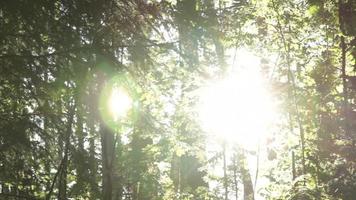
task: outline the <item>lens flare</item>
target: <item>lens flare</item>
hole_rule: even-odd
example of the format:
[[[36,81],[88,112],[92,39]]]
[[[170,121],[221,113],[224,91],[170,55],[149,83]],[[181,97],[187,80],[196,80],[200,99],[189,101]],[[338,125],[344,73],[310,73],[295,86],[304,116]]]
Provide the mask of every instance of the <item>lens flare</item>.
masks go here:
[[[110,114],[113,118],[114,121],[116,121],[120,118],[125,116],[129,109],[130,110],[131,109],[132,101],[132,100],[125,90],[121,88],[115,87],[114,86],[111,90],[111,94],[109,98],[108,105],[108,109],[110,113]]]

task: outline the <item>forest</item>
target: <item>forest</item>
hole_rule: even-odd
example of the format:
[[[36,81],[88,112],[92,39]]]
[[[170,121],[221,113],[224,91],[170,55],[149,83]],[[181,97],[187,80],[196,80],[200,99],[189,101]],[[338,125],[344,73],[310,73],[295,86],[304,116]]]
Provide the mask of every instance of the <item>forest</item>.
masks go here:
[[[31,0],[0,0],[0,200],[7,200],[261,200],[356,200],[356,0]]]

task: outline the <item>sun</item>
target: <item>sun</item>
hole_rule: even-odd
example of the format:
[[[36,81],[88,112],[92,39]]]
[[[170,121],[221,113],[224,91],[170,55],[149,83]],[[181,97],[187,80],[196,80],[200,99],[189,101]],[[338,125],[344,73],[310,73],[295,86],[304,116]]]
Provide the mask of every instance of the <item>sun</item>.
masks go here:
[[[113,87],[111,90],[110,96],[108,102],[108,110],[114,121],[116,121],[120,118],[124,117],[126,114],[131,108],[132,104],[132,100],[128,94],[123,88],[117,87]]]
[[[246,66],[242,66],[237,70],[231,72],[228,77],[211,83],[203,89],[200,97],[199,116],[202,127],[205,131],[227,142],[239,144],[245,148],[252,149],[256,147],[259,141],[265,137],[268,130],[276,118],[276,111],[273,99],[266,86],[267,82],[260,72],[258,64],[249,61]],[[246,60],[249,56],[244,56]]]
[[[130,86],[131,82],[133,84],[128,78],[116,75],[112,79],[108,80],[102,89],[100,95],[98,105],[100,113],[101,120],[106,124],[106,126],[114,131],[116,131],[122,128],[124,123],[125,124],[133,119],[133,111],[135,107],[135,100],[134,91]]]

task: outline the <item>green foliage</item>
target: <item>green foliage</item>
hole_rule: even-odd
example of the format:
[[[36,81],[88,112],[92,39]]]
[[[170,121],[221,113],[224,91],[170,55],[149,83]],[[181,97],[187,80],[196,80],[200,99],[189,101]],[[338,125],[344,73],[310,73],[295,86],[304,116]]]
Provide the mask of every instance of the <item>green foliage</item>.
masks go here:
[[[352,199],[356,198],[355,155],[355,93],[350,76],[354,76],[355,46],[355,2],[350,0],[336,1],[306,0],[230,0],[212,1],[185,0],[169,1],[117,0],[64,1],[54,0],[28,1],[0,1],[0,199],[54,199],[58,198],[87,199],[223,199],[224,189],[241,196],[242,186],[267,199]],[[261,164],[262,176],[269,180],[261,189],[254,188],[246,157],[262,156],[259,152],[239,152],[240,156],[227,159],[226,179],[213,173],[216,168],[221,168],[223,156],[219,148],[209,146],[208,138],[199,125],[196,108],[199,102],[197,92],[208,80],[219,78],[229,72],[229,55],[232,50],[241,48],[250,49],[262,58],[263,72],[270,82],[281,106],[282,118],[266,148],[270,151],[269,161]],[[133,99],[134,105],[124,118],[117,121],[110,119],[105,103],[110,94],[111,85],[123,86]],[[346,66],[342,66],[341,35],[345,41],[345,58]],[[341,76],[342,67],[346,67],[345,72],[347,76]],[[291,158],[291,151],[295,152],[295,157]],[[214,153],[206,153],[213,148]]]

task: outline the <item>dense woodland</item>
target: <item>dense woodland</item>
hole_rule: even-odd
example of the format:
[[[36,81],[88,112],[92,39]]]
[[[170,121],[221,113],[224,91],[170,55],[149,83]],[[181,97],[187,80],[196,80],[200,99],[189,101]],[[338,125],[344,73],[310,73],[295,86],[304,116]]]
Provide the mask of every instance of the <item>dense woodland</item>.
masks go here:
[[[127,0],[1,0],[0,5],[0,199],[41,199],[166,200],[176,199],[189,200],[227,199],[356,200],[356,0]],[[231,66],[241,61],[236,53],[242,49],[252,53],[258,61],[265,85],[278,106],[278,119],[268,137],[259,139],[258,148],[247,149],[239,142],[226,142],[231,139],[212,139],[200,124],[197,108],[200,102],[199,89],[212,80],[219,80],[231,73]],[[130,98],[130,107],[125,114],[113,118],[112,109],[122,106],[118,101],[112,108],[106,105],[114,87],[124,88]],[[255,102],[243,105],[246,116],[249,109],[256,118],[262,113],[254,107],[266,100],[242,94],[237,91],[235,96]],[[238,120],[230,122],[240,125]]]

